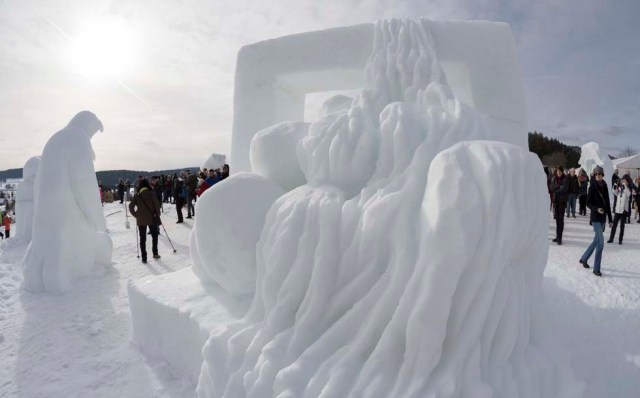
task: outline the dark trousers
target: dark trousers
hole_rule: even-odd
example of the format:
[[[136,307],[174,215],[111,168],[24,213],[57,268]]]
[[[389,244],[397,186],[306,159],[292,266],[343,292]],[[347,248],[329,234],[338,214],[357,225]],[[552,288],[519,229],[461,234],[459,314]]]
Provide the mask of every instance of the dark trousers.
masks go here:
[[[622,214],[615,213],[614,215],[613,226],[612,226],[610,235],[609,242],[612,242],[614,239],[618,223],[620,223],[619,243],[622,243],[624,234],[625,222],[626,218],[628,217],[627,212],[623,212]]]
[[[562,201],[556,201],[554,204],[554,212],[556,224],[556,237],[561,243],[563,234],[564,224],[564,219],[566,204],[566,202]]]
[[[147,230],[147,226],[143,225],[144,226],[138,226],[140,239],[140,248],[142,259],[143,260],[147,261],[146,240]],[[152,241],[152,251],[153,255],[158,255],[158,243],[159,225],[149,225],[148,227],[151,233]]]
[[[195,211],[193,202],[194,198],[195,195],[192,195],[190,192],[187,197],[187,217],[191,217],[195,216]]]
[[[579,198],[579,215],[584,215],[585,217],[587,213],[586,210],[586,202],[587,196],[585,195],[580,195]]]
[[[183,222],[183,217],[182,208],[184,205],[184,199],[182,198],[177,197],[176,199],[175,197],[177,216],[178,218],[178,222]]]
[[[5,230],[5,238],[8,238],[6,239],[10,238],[10,230]]]

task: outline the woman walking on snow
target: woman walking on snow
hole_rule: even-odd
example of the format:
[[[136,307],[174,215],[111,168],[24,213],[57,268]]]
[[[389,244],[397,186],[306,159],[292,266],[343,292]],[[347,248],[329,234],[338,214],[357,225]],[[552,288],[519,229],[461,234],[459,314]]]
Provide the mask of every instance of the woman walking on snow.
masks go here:
[[[594,177],[588,191],[587,200],[587,205],[591,211],[590,221],[594,230],[594,238],[592,242],[584,253],[579,261],[585,269],[590,267],[587,262],[595,250],[596,254],[594,264],[594,269],[593,273],[597,276],[602,276],[600,271],[602,254],[604,243],[603,234],[607,217],[611,225],[611,213],[607,185],[604,179],[604,173],[602,167],[597,166],[594,171]]]
[[[621,180],[617,187],[612,190],[617,199],[615,202],[613,225],[611,229],[610,237],[607,243],[612,243],[614,239],[618,223],[620,223],[619,245],[621,245],[623,240],[625,223],[631,208],[629,207],[631,194],[631,189],[629,184],[629,180],[625,175]]]

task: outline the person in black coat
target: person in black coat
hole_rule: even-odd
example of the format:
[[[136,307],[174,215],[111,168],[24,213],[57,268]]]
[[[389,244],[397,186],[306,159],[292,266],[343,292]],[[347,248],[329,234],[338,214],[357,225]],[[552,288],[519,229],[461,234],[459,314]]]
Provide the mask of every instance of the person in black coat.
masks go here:
[[[595,250],[596,253],[595,258],[593,272],[596,276],[601,276],[601,271],[600,273],[602,253],[604,245],[604,234],[605,224],[608,218],[610,226],[612,222],[611,209],[609,199],[608,187],[604,179],[604,173],[601,167],[597,166],[594,171],[594,177],[588,191],[587,200],[587,205],[591,212],[590,218],[592,226],[594,230],[594,239],[582,256],[579,261],[585,268],[589,268],[588,260]]]
[[[160,206],[155,193],[150,186],[148,180],[143,178],[138,183],[138,190],[129,204],[129,209],[132,215],[135,217],[140,238],[140,249],[143,263],[147,263],[146,238],[147,227],[149,228],[152,238],[152,251],[154,259],[159,259],[158,246],[159,225],[162,223],[159,214],[160,210]]]
[[[550,188],[553,195],[554,215],[556,223],[556,238],[552,241],[560,245],[562,244],[562,238],[564,226],[564,215],[568,197],[568,179],[564,172],[563,166],[559,166],[555,171],[555,174],[551,180]]]

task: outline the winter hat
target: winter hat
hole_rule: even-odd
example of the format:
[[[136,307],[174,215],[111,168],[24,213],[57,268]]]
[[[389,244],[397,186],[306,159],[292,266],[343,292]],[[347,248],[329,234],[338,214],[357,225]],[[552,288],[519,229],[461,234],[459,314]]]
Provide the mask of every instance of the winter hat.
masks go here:
[[[600,166],[596,166],[594,169],[593,173],[594,175],[598,174],[602,174],[604,177],[604,172],[602,167]]]

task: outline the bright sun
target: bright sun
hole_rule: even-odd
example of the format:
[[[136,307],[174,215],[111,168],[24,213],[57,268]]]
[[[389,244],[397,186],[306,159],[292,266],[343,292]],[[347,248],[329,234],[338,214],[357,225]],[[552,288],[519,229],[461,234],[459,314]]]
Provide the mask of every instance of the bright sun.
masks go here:
[[[105,19],[88,25],[76,36],[72,39],[68,59],[75,71],[90,78],[98,79],[111,78],[121,79],[128,74],[132,69],[135,63],[136,47],[135,38],[132,31],[119,19]]]

